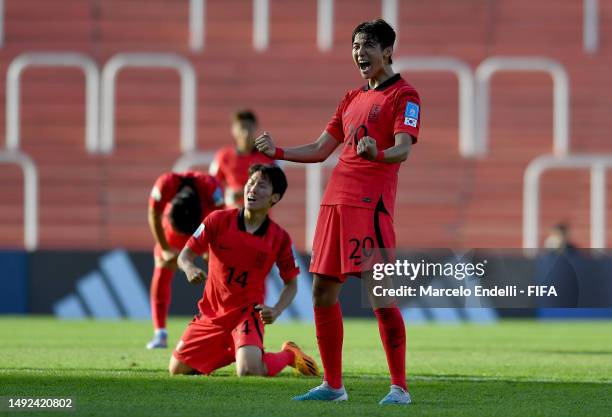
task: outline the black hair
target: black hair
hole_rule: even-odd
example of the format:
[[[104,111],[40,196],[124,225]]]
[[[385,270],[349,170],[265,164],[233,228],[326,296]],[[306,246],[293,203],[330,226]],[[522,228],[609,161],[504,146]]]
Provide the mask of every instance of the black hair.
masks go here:
[[[286,190],[288,185],[286,177],[282,169],[276,165],[272,164],[255,164],[250,167],[248,172],[249,178],[256,172],[261,172],[262,176],[271,182],[273,189],[272,193],[275,194],[276,193],[280,195],[279,202],[283,196]]]
[[[566,234],[568,233],[569,225],[566,223],[562,222],[553,226],[552,230],[556,230],[565,235]]]
[[[358,34],[362,34],[375,41],[380,44],[382,50],[393,46],[396,39],[396,34],[393,28],[384,20],[379,18],[379,19],[372,20],[363,22],[356,26],[352,34],[352,43],[354,43],[355,38]],[[392,58],[389,56],[389,64],[392,64]]]
[[[232,121],[235,122],[244,122],[244,121],[253,123],[253,124],[257,125],[257,118],[254,112],[248,109],[242,109],[235,111],[232,115]]]
[[[189,235],[195,232],[202,220],[202,211],[199,197],[195,189],[190,184],[182,187],[180,191],[176,194],[172,200],[172,205],[169,214],[169,219],[172,226],[176,231]]]

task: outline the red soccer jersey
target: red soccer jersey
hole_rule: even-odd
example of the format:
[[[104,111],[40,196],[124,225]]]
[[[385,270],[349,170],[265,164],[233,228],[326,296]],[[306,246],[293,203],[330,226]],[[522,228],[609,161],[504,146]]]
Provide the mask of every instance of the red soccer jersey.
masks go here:
[[[278,266],[281,278],[286,282],[298,276],[299,271],[293,255],[291,239],[286,231],[268,217],[253,234],[246,232],[243,209],[228,209],[212,212],[185,245],[199,256],[209,250],[208,275],[203,296],[198,305],[203,318],[218,323],[231,314],[264,301],[266,278],[275,262]]]
[[[242,191],[248,179],[248,170],[250,166],[257,163],[270,164],[275,161],[255,149],[251,153],[245,154],[239,154],[234,146],[229,146],[221,149],[217,152],[209,170],[210,175],[215,176],[219,182],[225,185],[225,187],[235,191]]]
[[[149,198],[149,205],[159,212],[164,213],[164,227],[166,227],[168,222],[167,218],[171,205],[169,204],[174,197],[187,182],[191,182],[195,186],[201,204],[203,220],[210,213],[215,210],[223,207],[223,192],[216,179],[206,174],[196,171],[187,171],[182,173],[169,172],[161,175],[156,181]]]
[[[381,197],[386,209],[393,214],[397,184],[397,174],[400,166],[400,162],[390,164],[382,162],[370,161],[358,156],[356,151],[358,140],[366,134],[376,140],[378,152],[395,145],[395,134],[405,132],[413,137],[413,144],[417,141],[420,124],[420,100],[417,91],[397,74],[373,89],[364,87],[350,91],[343,98],[326,129],[329,134],[344,144],[338,163],[334,169],[322,200],[322,205],[332,205],[341,204],[374,209]]]

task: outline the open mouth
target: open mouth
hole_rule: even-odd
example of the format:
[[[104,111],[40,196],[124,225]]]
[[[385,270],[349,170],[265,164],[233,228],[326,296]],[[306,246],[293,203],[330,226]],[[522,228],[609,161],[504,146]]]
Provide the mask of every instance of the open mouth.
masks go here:
[[[247,196],[247,201],[252,202],[256,201],[256,198],[252,196]]]
[[[362,71],[366,71],[371,67],[371,63],[369,61],[365,60],[361,60],[357,62],[359,67]]]

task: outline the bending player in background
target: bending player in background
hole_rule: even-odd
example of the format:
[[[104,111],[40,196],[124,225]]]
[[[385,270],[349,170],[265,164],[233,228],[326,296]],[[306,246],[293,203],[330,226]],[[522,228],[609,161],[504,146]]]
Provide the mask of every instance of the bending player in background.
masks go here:
[[[244,209],[232,209],[217,211],[208,216],[187,243],[177,261],[191,283],[205,282],[204,294],[198,304],[199,314],[191,321],[177,345],[169,364],[169,374],[208,374],[235,361],[238,376],[253,375],[274,376],[287,366],[292,366],[305,375],[319,375],[318,367],[314,359],[304,354],[294,342],[285,342],[278,353],[263,352],[264,325],[272,324],[295,297],[297,290],[297,276],[299,272],[291,248],[291,240],[287,232],[268,217],[268,210],[282,198],[288,184],[283,172],[278,166],[256,164],[249,169],[249,178],[244,188]],[[265,280],[275,262],[285,285],[275,306],[264,305]],[[194,259],[209,250],[208,276],[194,264]]]
[[[257,163],[268,164],[275,161],[257,150],[254,145],[255,136],[257,128],[257,118],[253,112],[245,109],[237,111],[232,114],[231,132],[234,139],[234,146],[227,146],[222,148],[217,152],[209,170],[210,175],[214,176],[223,186],[225,190],[225,203],[228,208],[238,208],[243,207],[243,189],[248,177],[248,171],[250,166]]]
[[[167,336],[166,323],[171,297],[171,283],[177,267],[177,256],[191,235],[197,228],[204,218],[212,211],[223,207],[223,192],[217,181],[211,176],[195,171],[188,171],[180,174],[171,172],[165,173],[156,180],[149,199],[148,218],[150,229],[156,242],[154,250],[154,257],[155,265],[151,284],[150,297],[152,317],[155,333],[153,338],[147,345],[148,349],[167,347]]]
[[[310,271],[314,273],[313,294],[316,333],[324,370],[324,383],[294,400],[344,401],[348,398],[342,382],[342,368],[343,320],[338,298],[342,285],[350,274],[359,276],[366,271],[364,278],[371,277],[371,268],[363,266],[373,262],[374,253],[380,255],[385,262],[392,262],[395,235],[393,227],[393,214],[400,163],[407,159],[412,144],[416,142],[420,125],[419,118],[420,100],[416,90],[391,69],[395,32],[384,20],[363,22],[354,29],[352,37],[352,56],[359,73],[368,83],[364,86],[350,91],[345,95],[325,130],[315,142],[304,146],[282,149],[275,146],[271,137],[265,133],[256,140],[257,148],[271,157],[298,162],[323,162],[341,144],[342,150],[339,161],[332,174],[322,201],[314,238]],[[381,400],[381,404],[410,404],[405,375],[405,329],[402,315],[393,300],[375,300],[369,291],[371,303],[377,318],[391,376],[391,391]]]

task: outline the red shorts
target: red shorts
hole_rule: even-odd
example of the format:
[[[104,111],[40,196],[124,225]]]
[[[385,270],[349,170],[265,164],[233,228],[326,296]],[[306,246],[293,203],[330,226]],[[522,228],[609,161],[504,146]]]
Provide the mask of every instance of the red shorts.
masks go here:
[[[371,270],[374,263],[387,262],[395,262],[395,236],[392,218],[384,208],[375,210],[344,205],[321,205],[314,238],[310,272],[335,277],[343,283],[349,275],[360,275],[361,272]]]
[[[264,327],[259,314],[252,308],[245,309],[240,313],[223,319],[224,325],[214,324],[197,316],[190,322],[173,352],[173,356],[178,360],[203,374],[209,374],[215,370],[233,363],[235,359],[236,351],[241,347],[247,345],[256,346],[263,350]]]

